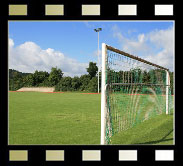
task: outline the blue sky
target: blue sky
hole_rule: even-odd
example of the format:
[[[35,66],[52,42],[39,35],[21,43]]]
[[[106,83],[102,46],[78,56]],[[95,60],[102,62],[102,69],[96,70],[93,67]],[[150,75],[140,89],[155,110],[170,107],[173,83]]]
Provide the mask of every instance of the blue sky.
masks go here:
[[[174,45],[173,41],[174,35],[173,22],[133,22],[111,21],[105,22],[97,21],[99,22],[87,21],[79,22],[61,21],[55,22],[51,21],[47,22],[33,22],[11,21],[9,24],[9,31],[10,47],[9,66],[18,70],[22,70],[22,72],[31,72],[36,69],[36,65],[38,65],[38,70],[50,70],[50,65],[45,61],[44,57],[49,56],[58,57],[60,52],[65,59],[61,58],[58,60],[72,61],[72,63],[68,62],[72,67],[71,63],[77,65],[76,63],[81,64],[80,66],[75,66],[78,71],[69,71],[64,65],[63,67],[68,75],[72,72],[79,75],[85,71],[79,68],[87,66],[85,65],[90,61],[97,61],[97,34],[94,30],[94,28],[102,27],[100,34],[100,50],[101,48],[101,43],[104,42],[107,44],[151,61],[154,60],[154,64],[158,62],[158,58],[162,59],[164,58],[166,62],[158,64],[173,69],[173,53]],[[35,59],[35,66],[34,64],[34,60],[31,60],[31,65],[25,61],[23,52],[27,53],[29,47],[38,51],[33,52],[30,54],[28,59]],[[57,64],[61,69],[64,62],[60,62],[60,66],[58,62]],[[52,49],[51,53],[48,49]],[[40,55],[41,59],[37,59]],[[32,64],[34,67],[30,68]],[[25,51],[21,51],[22,48]],[[52,65],[54,66],[54,60]]]

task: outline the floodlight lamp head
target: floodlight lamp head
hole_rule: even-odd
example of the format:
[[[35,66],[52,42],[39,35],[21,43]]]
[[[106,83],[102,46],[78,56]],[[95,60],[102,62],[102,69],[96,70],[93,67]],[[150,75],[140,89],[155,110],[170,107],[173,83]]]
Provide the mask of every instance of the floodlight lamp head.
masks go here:
[[[96,28],[98,29],[94,29],[94,31],[98,32],[102,30],[102,28]]]

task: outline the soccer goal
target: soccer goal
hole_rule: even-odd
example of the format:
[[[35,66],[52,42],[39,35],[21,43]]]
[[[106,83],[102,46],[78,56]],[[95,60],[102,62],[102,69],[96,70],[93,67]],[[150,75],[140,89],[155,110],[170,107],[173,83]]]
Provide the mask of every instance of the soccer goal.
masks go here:
[[[131,55],[120,50],[112,47],[103,43],[102,46],[102,72],[101,95],[101,144],[111,144],[111,137],[115,134],[128,129],[140,123],[157,115],[170,113],[170,94],[171,96],[170,87],[170,82],[169,71],[168,69],[153,63],[147,61],[136,56]]]

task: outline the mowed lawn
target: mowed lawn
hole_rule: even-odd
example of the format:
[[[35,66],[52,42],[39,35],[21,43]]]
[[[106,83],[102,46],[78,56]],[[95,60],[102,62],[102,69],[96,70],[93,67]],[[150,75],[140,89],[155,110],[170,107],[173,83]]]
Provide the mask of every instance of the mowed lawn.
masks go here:
[[[68,92],[64,93],[51,93],[29,92],[9,92],[9,145],[38,145],[42,144],[55,145],[68,145],[80,144],[84,145],[91,144],[100,144],[100,123],[101,113],[100,115],[101,105],[101,94],[90,94],[72,93]],[[111,139],[113,144],[122,144],[126,145],[137,144],[173,144],[173,135],[174,131],[173,126],[173,112],[169,115],[162,114],[140,123],[133,127],[115,134]],[[121,105],[123,108],[125,105]]]
[[[142,144],[147,145],[151,144],[156,145],[173,145],[174,135],[173,118],[173,114],[168,115],[164,114],[162,114],[145,121],[132,128],[125,131],[121,132],[117,134],[112,137],[112,144]]]
[[[9,145],[19,145],[23,144],[27,145],[38,144],[100,144],[100,110],[101,106],[100,101],[100,95],[96,94],[65,93],[51,93],[29,92],[9,92]]]

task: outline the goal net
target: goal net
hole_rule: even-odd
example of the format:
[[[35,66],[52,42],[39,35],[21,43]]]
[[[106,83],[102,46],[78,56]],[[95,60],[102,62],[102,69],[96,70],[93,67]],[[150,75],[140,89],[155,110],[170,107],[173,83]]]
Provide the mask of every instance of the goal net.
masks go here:
[[[170,85],[169,70],[165,68],[147,61],[135,56],[126,53],[122,51],[102,43],[102,75],[101,108],[101,144],[111,144],[111,137],[115,134],[128,129],[140,123],[157,115],[162,114],[170,114],[172,109]]]

